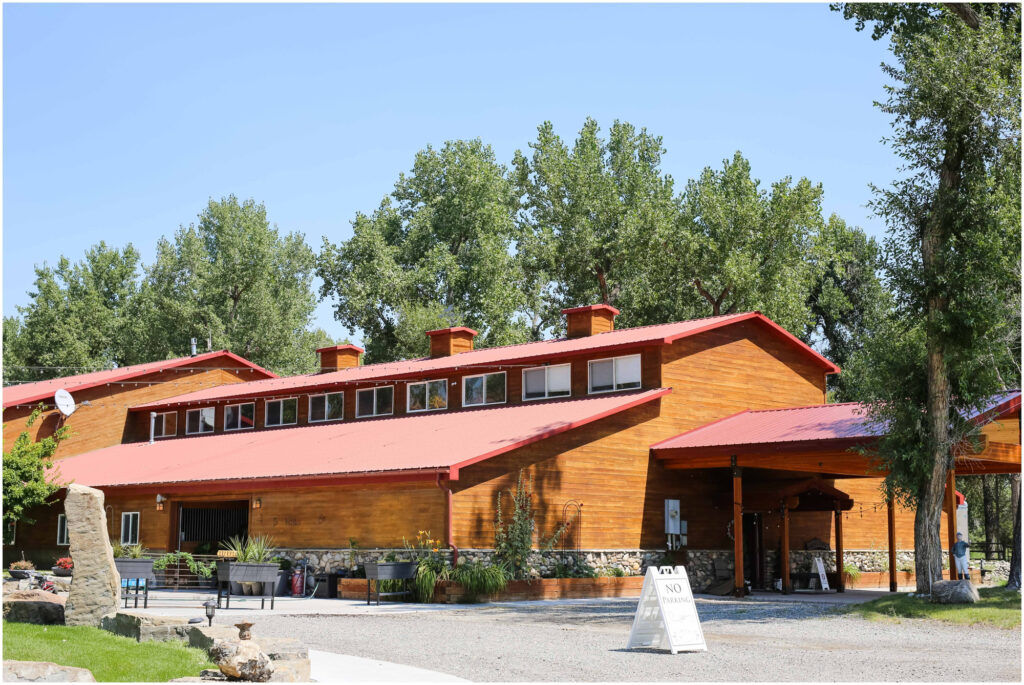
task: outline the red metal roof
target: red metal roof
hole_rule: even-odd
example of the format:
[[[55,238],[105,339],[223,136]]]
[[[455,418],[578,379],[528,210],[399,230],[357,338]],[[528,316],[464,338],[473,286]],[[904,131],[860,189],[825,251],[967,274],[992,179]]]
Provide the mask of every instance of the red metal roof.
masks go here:
[[[476,366],[491,366],[543,360],[549,358],[596,351],[611,350],[654,344],[669,344],[679,339],[747,320],[758,321],[821,365],[826,373],[838,373],[838,367],[771,320],[756,312],[720,316],[681,322],[621,329],[573,339],[562,338],[508,346],[479,349],[439,358],[426,358],[354,367],[331,372],[252,382],[207,389],[134,407],[133,410],[149,410],[157,407],[210,402],[223,399],[250,398],[325,388],[344,383],[382,379],[409,379],[447,369],[470,369]]]
[[[397,474],[449,473],[454,480],[460,468],[569,430],[667,395],[669,389],[651,390],[478,409],[227,434],[117,445],[60,460],[55,482],[111,487],[204,482],[250,483],[254,479],[301,479],[309,484],[320,478],[392,473]]]
[[[669,450],[710,450],[731,447],[774,444],[813,443],[821,441],[843,441],[851,444],[879,437],[884,433],[884,427],[867,423],[865,407],[862,403],[840,403],[767,410],[746,410],[652,445],[654,452]],[[979,411],[970,418],[983,424],[1020,408],[1020,390],[1014,390],[997,394]]]
[[[652,445],[652,450],[689,449],[762,444],[834,440],[852,440],[876,437],[881,433],[866,425],[862,405],[858,403],[843,403],[794,408],[752,411],[746,410]]]
[[[245,359],[226,350],[219,350],[196,355],[134,365],[41,381],[3,387],[3,406],[7,407],[17,404],[31,403],[52,398],[57,390],[62,389],[73,392],[152,373],[157,373],[165,369],[185,367],[222,356],[232,360],[238,365],[249,368],[266,378],[272,379],[277,378],[275,374]]]

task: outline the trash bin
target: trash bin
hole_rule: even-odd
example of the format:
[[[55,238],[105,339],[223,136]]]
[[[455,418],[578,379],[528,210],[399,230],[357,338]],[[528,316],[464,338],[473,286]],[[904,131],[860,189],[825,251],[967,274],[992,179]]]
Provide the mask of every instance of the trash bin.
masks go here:
[[[318,573],[314,575],[316,586],[314,597],[317,598],[329,598],[333,595],[330,594],[330,578],[335,574],[322,573]],[[336,589],[333,596],[336,597]]]

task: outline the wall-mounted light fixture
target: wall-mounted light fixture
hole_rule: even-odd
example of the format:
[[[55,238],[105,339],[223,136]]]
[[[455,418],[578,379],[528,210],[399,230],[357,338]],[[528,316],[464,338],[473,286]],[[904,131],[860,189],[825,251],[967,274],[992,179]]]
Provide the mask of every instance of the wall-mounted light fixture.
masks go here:
[[[162,495],[157,493],[156,498],[156,511],[164,511],[164,503],[167,499]]]
[[[254,500],[253,498],[252,508],[255,509],[261,509],[262,507],[262,500],[259,498],[255,498]]]

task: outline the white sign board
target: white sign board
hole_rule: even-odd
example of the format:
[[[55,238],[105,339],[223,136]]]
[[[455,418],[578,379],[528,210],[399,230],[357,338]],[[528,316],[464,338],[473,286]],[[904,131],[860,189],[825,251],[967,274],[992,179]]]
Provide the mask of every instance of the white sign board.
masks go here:
[[[824,590],[828,590],[830,589],[822,560],[820,557],[815,557],[815,561],[822,589]]]
[[[648,568],[629,639],[627,649],[645,647],[668,650],[673,654],[683,651],[707,651],[706,645],[685,568],[681,566],[672,567]]]

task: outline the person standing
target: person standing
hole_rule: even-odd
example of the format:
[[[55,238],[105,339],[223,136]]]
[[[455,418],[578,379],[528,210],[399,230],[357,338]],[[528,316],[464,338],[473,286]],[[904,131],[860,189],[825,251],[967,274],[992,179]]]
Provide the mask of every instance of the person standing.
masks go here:
[[[954,558],[956,575],[956,579],[969,579],[968,559],[967,554],[968,554],[969,544],[963,538],[963,534],[958,532],[956,536],[956,541],[952,548],[952,553]]]

